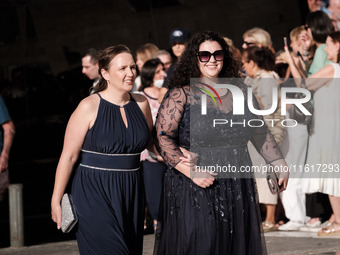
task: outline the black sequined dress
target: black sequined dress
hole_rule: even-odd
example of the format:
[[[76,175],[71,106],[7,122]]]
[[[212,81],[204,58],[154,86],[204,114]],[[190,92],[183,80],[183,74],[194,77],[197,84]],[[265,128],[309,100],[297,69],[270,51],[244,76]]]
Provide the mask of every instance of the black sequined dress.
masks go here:
[[[232,128],[226,125],[220,128],[208,129],[204,123],[196,123],[191,119],[191,125],[195,124],[195,132],[190,133],[190,111],[199,110],[190,99],[194,101],[188,86],[183,88],[174,88],[168,92],[160,107],[156,122],[156,126],[159,151],[169,167],[166,172],[164,181],[163,216],[158,254],[185,255],[207,255],[218,254],[228,255],[253,255],[266,254],[266,250],[262,228],[255,180],[248,175],[238,178],[225,176],[215,179],[214,184],[207,188],[202,188],[194,184],[192,180],[175,169],[182,155],[178,146],[184,147],[189,150],[193,143],[202,150],[198,154],[209,161],[234,165],[238,170],[242,166],[251,166],[251,161],[247,148],[247,143],[250,139],[268,163],[272,162],[283,157],[273,137],[266,126],[253,128],[236,125]],[[260,117],[253,114],[245,106],[245,114],[241,116],[232,115],[232,105],[233,99],[230,92],[221,97],[223,107],[217,109],[208,104],[207,123],[217,114],[221,118],[231,118],[235,121],[241,121]],[[239,85],[244,95],[246,106],[247,92],[245,85]],[[215,114],[210,114],[212,110]]]

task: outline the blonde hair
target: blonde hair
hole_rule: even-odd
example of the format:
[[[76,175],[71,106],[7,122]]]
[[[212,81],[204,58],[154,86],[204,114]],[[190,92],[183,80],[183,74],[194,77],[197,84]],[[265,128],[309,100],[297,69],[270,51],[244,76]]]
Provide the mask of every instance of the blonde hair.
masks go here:
[[[136,55],[138,55],[140,59],[144,62],[145,62],[153,57],[154,54],[159,51],[159,48],[155,45],[151,43],[146,43],[138,48],[136,52]]]
[[[166,55],[170,57],[171,59],[171,55],[168,51],[161,49],[163,50],[160,50],[154,53],[152,57],[155,58],[156,58],[161,55]]]
[[[290,37],[297,41],[301,40],[300,39],[300,34],[305,30],[304,25],[300,25],[302,26],[295,27],[295,28],[291,30],[290,35]]]
[[[254,42],[255,43],[260,45],[264,47],[267,47],[272,48],[272,43],[270,34],[265,30],[257,27],[255,27],[251,29],[246,31],[243,35],[243,38],[248,37],[253,38]]]

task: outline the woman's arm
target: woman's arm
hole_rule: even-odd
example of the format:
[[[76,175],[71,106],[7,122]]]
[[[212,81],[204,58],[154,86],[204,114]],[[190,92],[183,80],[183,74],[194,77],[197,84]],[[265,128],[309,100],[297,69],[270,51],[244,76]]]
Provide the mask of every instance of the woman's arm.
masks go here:
[[[327,65],[317,72],[313,74],[306,79],[306,87],[308,90],[315,91],[323,86],[329,86],[331,83],[333,79],[334,73],[334,68],[332,64],[328,64],[330,65]]]
[[[181,88],[176,88],[169,91],[166,95],[159,109],[155,125],[156,129],[157,147],[166,164],[170,167],[173,167],[187,177],[192,179],[195,184],[204,188],[209,186],[214,182],[214,177],[207,173],[204,177],[200,173],[200,177],[194,178],[193,165],[182,161],[183,154],[178,143],[178,136],[179,126],[182,120],[183,115],[185,111],[185,106],[188,102],[189,92],[188,88],[183,89]],[[183,157],[189,158],[188,154]]]
[[[144,115],[146,120],[151,134],[153,127],[153,122],[151,110],[149,103],[145,96],[141,94],[135,93],[134,92],[133,96],[140,108]],[[152,136],[146,149],[156,154],[158,154],[153,141]]]
[[[71,116],[68,123],[65,134],[63,150],[56,170],[55,181],[51,204],[52,217],[53,221],[57,223],[57,228],[60,229],[61,225],[61,210],[60,201],[67,185],[75,163],[77,161],[86,133],[93,124],[95,120],[99,103],[99,97],[96,95],[92,95],[81,102]]]
[[[279,185],[283,185],[279,192],[281,192],[286,189],[288,181],[289,173],[288,168],[280,149],[274,137],[265,123],[263,126],[255,127],[252,135],[250,139],[257,151],[262,156],[266,163],[272,165],[275,169],[279,169]],[[253,96],[253,100],[255,108],[260,109],[259,105],[254,95]],[[258,119],[263,120],[263,116],[257,116]]]
[[[150,131],[152,130],[153,124],[152,116],[150,106],[148,101],[144,95],[136,93],[134,93],[133,96],[138,105],[143,113],[147,122]]]
[[[306,78],[307,76],[305,70],[302,69],[298,67],[298,66],[295,62],[287,46],[284,47],[285,53],[285,55],[282,55],[282,58],[288,63],[291,70],[291,73],[293,77],[297,79]],[[297,82],[297,85],[299,85],[299,82]]]
[[[10,150],[12,146],[15,133],[15,128],[14,124],[12,120],[10,120],[2,124],[3,132],[3,147],[0,156],[0,174],[2,171],[6,171],[8,168],[8,163]]]

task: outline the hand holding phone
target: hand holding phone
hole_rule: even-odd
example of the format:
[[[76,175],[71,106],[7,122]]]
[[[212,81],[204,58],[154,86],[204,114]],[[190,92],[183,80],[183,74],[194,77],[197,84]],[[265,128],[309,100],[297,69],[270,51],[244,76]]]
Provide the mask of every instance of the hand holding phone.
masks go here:
[[[286,47],[287,46],[288,48],[287,37],[285,37],[283,38],[284,42],[284,46]]]

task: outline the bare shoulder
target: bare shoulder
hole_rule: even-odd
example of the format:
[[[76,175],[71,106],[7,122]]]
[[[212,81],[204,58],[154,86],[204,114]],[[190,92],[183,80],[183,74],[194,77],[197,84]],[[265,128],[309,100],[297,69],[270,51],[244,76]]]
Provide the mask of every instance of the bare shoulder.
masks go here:
[[[131,93],[131,95],[137,103],[142,110],[143,110],[147,107],[149,107],[149,104],[147,99],[144,95],[137,93]]]
[[[99,103],[100,99],[98,95],[94,94],[85,98],[79,103],[78,107],[79,109],[89,111],[93,109],[94,108],[98,108]]]
[[[147,101],[146,97],[142,94],[138,93],[131,93],[131,95],[137,103],[142,103],[147,102]]]
[[[96,117],[98,111],[100,99],[98,95],[94,94],[95,95],[91,95],[83,99],[78,105],[78,106],[72,115],[77,118],[81,118],[85,121],[89,121],[89,122],[93,121]]]
[[[131,93],[131,95],[137,103],[144,115],[148,123],[148,125],[151,131],[151,129],[153,124],[152,119],[151,112],[148,100],[147,99],[144,95],[135,93]]]

